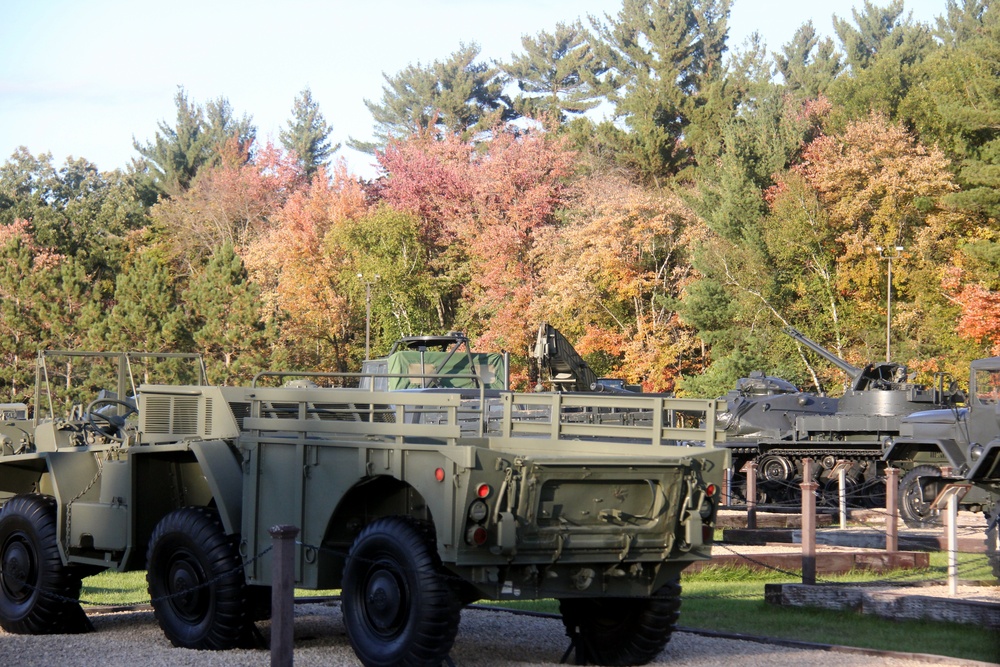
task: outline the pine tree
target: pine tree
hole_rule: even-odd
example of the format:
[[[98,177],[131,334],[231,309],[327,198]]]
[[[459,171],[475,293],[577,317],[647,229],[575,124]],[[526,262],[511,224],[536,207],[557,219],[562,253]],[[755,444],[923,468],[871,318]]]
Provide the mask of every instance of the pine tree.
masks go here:
[[[654,179],[675,174],[692,160],[691,148],[684,142],[696,109],[705,105],[708,88],[723,77],[730,0],[670,0],[663,2],[644,0],[626,0],[617,18],[606,16],[607,22],[590,19],[598,37],[595,50],[607,71],[601,86],[631,131],[619,137],[626,160],[647,177]]]
[[[775,54],[775,61],[779,72],[784,79],[786,89],[799,96],[813,98],[825,93],[833,81],[844,68],[840,54],[835,52],[835,46],[832,39],[827,38],[820,41],[811,20],[798,28],[791,41],[782,46],[782,54]]]
[[[561,122],[595,108],[602,99],[594,87],[595,78],[604,72],[593,52],[588,33],[579,21],[572,24],[557,23],[555,33],[540,32],[536,37],[522,36],[523,54],[512,54],[510,63],[499,65],[505,74],[517,83],[521,92],[527,95],[518,99],[520,113],[536,117],[549,114]]]
[[[209,376],[214,383],[229,384],[240,381],[249,381],[256,372],[262,370],[270,349],[258,299],[259,291],[249,280],[243,263],[230,244],[226,244],[216,252],[201,272],[193,277],[182,297],[190,314],[191,337],[197,350],[204,356]]]
[[[155,249],[148,249],[134,258],[133,262],[117,277],[113,305],[103,325],[92,329],[90,347],[97,349],[140,350],[150,352],[190,351],[189,337],[177,295],[175,281],[167,264]]]
[[[177,111],[175,126],[160,120],[154,141],[142,144],[133,138],[133,146],[145,160],[145,166],[152,184],[159,193],[172,197],[187,189],[201,167],[217,164],[220,147],[234,137],[247,152],[255,137],[256,130],[250,117],[235,118],[229,102],[221,97],[210,102],[206,108],[189,101],[185,90],[180,86],[175,96]]]
[[[307,175],[311,176],[322,166],[327,164],[330,156],[340,148],[340,143],[331,146],[329,138],[332,131],[320,110],[318,103],[313,100],[311,90],[307,87],[295,99],[292,111],[292,119],[288,121],[288,128],[280,132],[280,140],[285,149],[295,153],[299,164]]]
[[[430,129],[441,130],[462,134],[466,139],[477,131],[489,129],[498,122],[513,120],[517,115],[510,100],[503,94],[503,83],[498,69],[476,61],[481,48],[476,44],[461,44],[459,50],[443,61],[436,61],[429,66],[411,65],[393,77],[383,74],[385,82],[381,104],[365,99],[365,104],[375,119],[374,142],[365,142],[352,139],[348,144],[355,149],[371,152],[387,143],[390,137],[405,138],[412,134]]]

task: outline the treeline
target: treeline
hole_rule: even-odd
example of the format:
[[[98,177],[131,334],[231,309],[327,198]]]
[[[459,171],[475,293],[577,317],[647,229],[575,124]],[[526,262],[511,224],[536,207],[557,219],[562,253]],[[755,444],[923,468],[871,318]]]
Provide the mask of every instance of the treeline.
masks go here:
[[[83,158],[55,166],[50,155],[16,151],[0,169],[0,401],[25,399],[39,348],[201,352],[214,382],[238,384],[262,369],[357,370],[365,347],[368,311],[373,352],[383,352],[400,335],[465,330],[482,349],[511,351],[523,387],[537,324],[547,320],[564,331],[599,373],[689,395],[720,395],[753,369],[765,370],[810,388],[836,392],[845,378],[780,333],[790,324],[857,365],[885,356],[888,261],[892,262],[891,354],[928,378],[939,370],[962,376],[969,359],[1000,352],[1000,24],[986,0],[948,0],[933,26],[912,21],[901,0],[879,8],[867,1],[849,17],[833,17],[837,40],[819,38],[808,23],[775,53],[756,39],[734,46],[728,40],[730,0],[626,0],[619,14],[564,24],[525,39],[507,62],[483,62],[476,45],[463,45],[448,58],[386,76],[382,100],[366,102],[375,121],[374,142],[350,142],[376,155],[380,175],[364,182],[332,159],[331,128],[308,89],[299,94],[278,147],[257,142],[253,118],[236,114],[224,97],[200,105],[178,90],[176,120],[163,123],[127,169],[103,173]]]

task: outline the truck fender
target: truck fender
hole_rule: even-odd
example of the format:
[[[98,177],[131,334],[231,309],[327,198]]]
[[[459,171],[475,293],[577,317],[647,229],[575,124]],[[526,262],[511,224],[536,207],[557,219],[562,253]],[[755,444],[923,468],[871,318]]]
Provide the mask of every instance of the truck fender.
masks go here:
[[[883,453],[883,459],[889,463],[911,460],[913,452],[940,452],[945,456],[950,466],[957,470],[965,464],[966,458],[961,448],[955,441],[948,439],[920,441],[900,438],[896,438],[889,444]]]
[[[978,457],[972,464],[967,477],[971,480],[1000,480],[1000,438],[996,438],[985,445]]]
[[[240,533],[242,517],[242,465],[235,452],[225,440],[210,440],[208,441],[195,441],[190,443],[191,450],[195,455],[214,499],[227,535]]]

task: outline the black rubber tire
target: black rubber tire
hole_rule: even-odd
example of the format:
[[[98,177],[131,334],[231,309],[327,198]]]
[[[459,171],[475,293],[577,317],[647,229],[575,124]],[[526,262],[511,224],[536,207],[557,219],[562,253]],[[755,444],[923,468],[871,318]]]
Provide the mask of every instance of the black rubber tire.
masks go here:
[[[173,645],[190,649],[221,650],[252,645],[253,611],[236,538],[226,535],[217,511],[200,506],[176,510],[166,515],[157,525],[150,540],[147,555],[147,582],[155,617],[164,633]]]
[[[930,503],[921,500],[917,478],[923,476],[940,476],[940,469],[931,465],[918,465],[905,474],[899,484],[899,514],[905,525],[911,528],[917,528],[937,526],[941,524],[939,511],[930,508]]]
[[[648,598],[560,598],[560,609],[568,635],[576,641],[577,660],[579,664],[616,665],[637,665],[646,664],[660,654],[670,639],[679,617],[681,588],[678,580],[666,585]]]
[[[1000,503],[993,507],[992,515],[987,512],[986,516],[988,523],[985,540],[987,558],[992,570],[994,578],[1000,581]]]
[[[418,522],[404,517],[389,517],[377,520],[367,526],[354,541],[345,565],[342,592],[343,615],[348,636],[358,658],[368,667],[396,665],[438,667],[448,655],[454,642],[460,620],[461,604],[441,564],[433,538]]]
[[[0,624],[7,632],[21,634],[77,633],[91,629],[78,601],[82,581],[72,569],[63,564],[58,548],[56,521],[56,500],[51,496],[36,494],[22,494],[10,498],[0,511]]]

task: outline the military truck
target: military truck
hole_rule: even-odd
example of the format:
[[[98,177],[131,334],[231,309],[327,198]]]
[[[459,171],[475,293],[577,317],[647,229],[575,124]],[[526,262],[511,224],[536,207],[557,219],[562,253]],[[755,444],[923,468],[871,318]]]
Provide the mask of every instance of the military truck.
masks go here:
[[[1000,356],[972,361],[970,369],[969,388],[966,405],[914,413],[902,419],[899,435],[888,442],[884,457],[889,464],[910,470],[900,482],[900,513],[911,525],[933,520],[937,512],[930,505],[946,484],[967,483],[972,486],[960,501],[960,507],[967,510],[984,512],[987,518],[987,547],[994,574],[1000,579],[1000,554],[997,543],[997,525],[1000,520]]]
[[[245,387],[143,383],[135,396],[136,415],[109,423],[87,415],[50,420],[12,435],[21,440],[0,455],[0,490],[9,495],[0,513],[0,622],[9,633],[75,632],[87,628],[78,601],[82,578],[101,570],[145,570],[157,623],[175,646],[221,650],[251,642],[255,621],[267,616],[272,567],[270,526],[293,525],[301,528],[295,550],[295,586],[306,589],[342,589],[343,616],[350,642],[364,665],[439,665],[447,656],[456,635],[462,607],[475,600],[556,598],[580,659],[597,664],[642,664],[656,656],[670,638],[680,607],[679,575],[687,564],[709,558],[721,482],[729,460],[713,427],[718,402],[661,397],[512,392],[484,387],[384,390],[317,386],[322,379],[315,375],[270,387],[265,376]],[[652,417],[637,425],[586,423],[567,417],[595,407],[642,412]],[[674,410],[702,411],[704,428],[671,428],[665,415]]]

